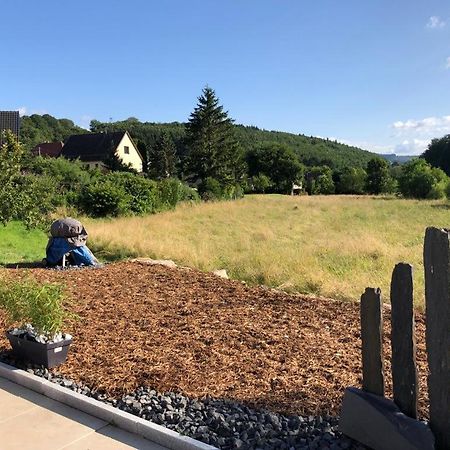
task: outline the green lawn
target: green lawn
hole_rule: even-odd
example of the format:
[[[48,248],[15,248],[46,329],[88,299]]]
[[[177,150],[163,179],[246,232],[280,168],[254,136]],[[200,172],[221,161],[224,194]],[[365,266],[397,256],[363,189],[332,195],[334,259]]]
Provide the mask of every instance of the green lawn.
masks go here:
[[[45,233],[41,230],[36,229],[32,230],[27,230],[24,225],[18,222],[13,222],[5,226],[0,226],[0,264],[6,264],[41,261],[45,256],[45,251],[48,238]]]

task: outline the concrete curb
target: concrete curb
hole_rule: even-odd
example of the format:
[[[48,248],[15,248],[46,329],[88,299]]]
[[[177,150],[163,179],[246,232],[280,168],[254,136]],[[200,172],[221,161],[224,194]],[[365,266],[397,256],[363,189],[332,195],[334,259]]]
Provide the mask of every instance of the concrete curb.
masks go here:
[[[98,418],[129,432],[142,436],[148,440],[168,448],[175,450],[211,450],[217,448],[180,434],[174,431],[131,414],[120,410],[112,406],[78,393],[30,373],[6,364],[0,362],[0,376],[45,396],[74,408]]]

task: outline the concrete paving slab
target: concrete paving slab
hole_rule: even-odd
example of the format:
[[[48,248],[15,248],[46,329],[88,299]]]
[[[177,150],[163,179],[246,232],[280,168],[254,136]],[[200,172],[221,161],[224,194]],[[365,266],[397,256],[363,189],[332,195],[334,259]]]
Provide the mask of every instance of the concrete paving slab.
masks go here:
[[[35,450],[58,450],[63,448],[74,449],[125,449],[136,448],[146,450],[161,450],[165,448],[143,438],[110,425],[105,421],[53,400],[0,377],[0,437],[0,450],[10,450],[28,448]]]
[[[63,447],[64,450],[98,450],[109,449],[120,450],[125,449],[154,450],[163,450],[166,448],[149,441],[139,436],[132,434],[113,426],[109,425],[75,442]]]

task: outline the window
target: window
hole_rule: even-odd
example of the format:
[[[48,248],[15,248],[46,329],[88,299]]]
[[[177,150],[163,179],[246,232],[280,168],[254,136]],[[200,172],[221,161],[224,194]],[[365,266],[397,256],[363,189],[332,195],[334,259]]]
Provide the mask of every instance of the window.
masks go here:
[[[129,146],[124,146],[124,152],[125,154],[129,154]]]

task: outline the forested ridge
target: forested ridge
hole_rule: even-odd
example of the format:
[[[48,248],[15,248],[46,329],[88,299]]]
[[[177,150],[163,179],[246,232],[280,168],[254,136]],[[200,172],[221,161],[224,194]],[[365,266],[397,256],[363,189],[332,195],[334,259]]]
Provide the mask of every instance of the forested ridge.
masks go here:
[[[361,149],[326,139],[298,134],[260,129],[254,126],[234,125],[236,136],[245,153],[263,144],[284,144],[291,148],[302,163],[308,166],[326,165],[333,169],[341,169],[348,166],[365,168],[369,160],[373,158],[375,154]],[[125,120],[110,123],[93,120],[90,125],[93,132],[124,130],[129,131],[142,153],[146,154],[156,143],[164,132],[168,134],[175,144],[177,155],[182,158],[186,153],[185,139],[186,129],[185,123],[175,122],[170,123],[142,122],[135,118],[130,118]],[[22,116],[20,137],[25,149],[31,149],[36,145],[43,142],[63,141],[72,134],[86,133],[90,131],[77,126],[70,119],[57,119],[47,114],[41,115]]]

